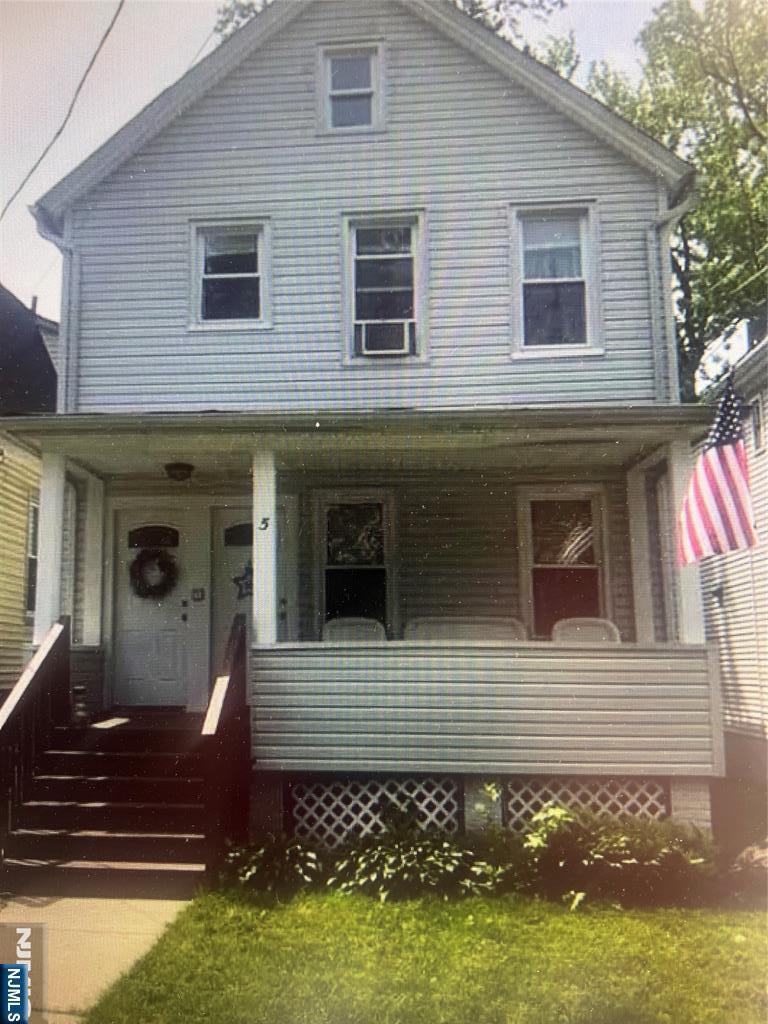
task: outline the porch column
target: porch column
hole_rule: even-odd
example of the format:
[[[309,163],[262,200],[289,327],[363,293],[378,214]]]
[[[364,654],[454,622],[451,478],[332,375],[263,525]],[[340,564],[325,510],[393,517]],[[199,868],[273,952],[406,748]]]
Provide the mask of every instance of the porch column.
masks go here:
[[[104,560],[103,544],[104,532],[104,488],[101,480],[89,474],[86,483],[85,531],[83,558],[83,612],[82,643],[86,646],[99,646],[101,642],[102,589]]]
[[[58,620],[61,614],[62,572],[65,490],[65,459],[62,455],[44,452],[42,456],[42,465],[40,495],[40,512],[38,536],[38,552],[33,643],[39,645],[52,625]]]
[[[705,632],[703,606],[701,591],[700,573],[698,565],[676,567],[677,579],[676,593],[678,630],[678,640],[683,643],[700,644],[705,643]],[[672,528],[675,538],[677,533],[677,521],[688,487],[694,464],[694,456],[689,442],[685,439],[671,442],[668,449],[669,455],[668,459],[671,503]]]
[[[632,567],[632,579],[636,629],[636,638],[639,643],[651,643],[655,641],[653,615],[653,600],[650,567],[651,561],[649,537],[645,463],[631,469],[627,475],[627,489]]]
[[[277,639],[277,499],[275,460],[272,450],[254,453],[252,467],[253,497],[253,593],[252,618],[254,642],[260,644],[274,644]]]

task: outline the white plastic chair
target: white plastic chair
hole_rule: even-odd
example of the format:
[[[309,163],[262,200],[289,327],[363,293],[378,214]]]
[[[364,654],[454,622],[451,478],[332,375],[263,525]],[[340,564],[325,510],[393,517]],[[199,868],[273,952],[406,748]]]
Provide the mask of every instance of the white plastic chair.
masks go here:
[[[519,619],[490,616],[427,616],[413,619],[408,622],[404,631],[404,640],[487,640],[515,642],[526,641],[528,637],[525,625]]]
[[[574,617],[560,620],[556,622],[552,630],[552,641],[565,644],[580,643],[620,643],[621,639],[619,631],[615,624],[609,620],[595,617]]]
[[[339,617],[328,621],[323,625],[322,641],[356,641],[360,642],[371,641],[383,641],[387,640],[385,628],[382,623],[375,619],[359,617]]]

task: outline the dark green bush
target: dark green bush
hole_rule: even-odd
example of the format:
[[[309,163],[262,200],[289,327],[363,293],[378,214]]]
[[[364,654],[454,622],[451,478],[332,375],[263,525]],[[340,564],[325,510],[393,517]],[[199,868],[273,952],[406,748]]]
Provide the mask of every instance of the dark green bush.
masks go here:
[[[549,804],[532,818],[523,843],[529,857],[531,872],[528,882],[536,892],[548,898],[570,898],[576,906],[583,898],[612,900],[627,906],[682,904],[697,904],[708,900],[712,894],[715,874],[712,850],[702,833],[670,823],[631,818],[599,817]]]
[[[450,838],[432,834],[385,834],[364,839],[353,845],[336,861],[327,884],[345,893],[361,892],[375,897],[381,901],[435,895],[445,898],[487,894],[496,891],[505,870],[480,859],[473,851],[458,844]]]
[[[297,839],[270,835],[265,841],[251,846],[234,849],[227,855],[225,867],[225,879],[230,879],[247,889],[278,895],[289,895],[301,889],[321,883],[324,871],[321,857],[312,846]]]

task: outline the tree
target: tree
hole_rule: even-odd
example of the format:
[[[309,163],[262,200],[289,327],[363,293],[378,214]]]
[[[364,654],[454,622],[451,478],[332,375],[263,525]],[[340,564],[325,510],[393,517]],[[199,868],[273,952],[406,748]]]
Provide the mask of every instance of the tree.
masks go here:
[[[511,41],[521,42],[521,16],[528,14],[543,19],[565,6],[566,0],[452,0],[456,5],[468,15],[499,35]],[[266,7],[273,0],[227,0],[219,9],[215,30],[222,38],[226,38]]]
[[[588,90],[605,104],[692,163],[698,172],[699,204],[681,220],[672,240],[672,265],[676,287],[677,325],[681,393],[685,401],[694,399],[694,375],[706,348],[717,338],[728,335],[741,320],[757,316],[765,306],[768,257],[768,0],[705,0],[701,5],[690,0],[665,0],[639,37],[644,56],[642,80],[636,85],[604,63],[591,68]]]

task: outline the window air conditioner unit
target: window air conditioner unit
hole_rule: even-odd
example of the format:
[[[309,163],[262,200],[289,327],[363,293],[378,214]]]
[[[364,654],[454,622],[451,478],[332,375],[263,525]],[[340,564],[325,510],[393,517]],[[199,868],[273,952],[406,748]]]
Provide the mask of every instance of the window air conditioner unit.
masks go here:
[[[413,354],[415,350],[415,320],[398,321],[355,321],[355,346],[359,354],[366,356],[396,356]]]

